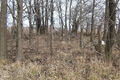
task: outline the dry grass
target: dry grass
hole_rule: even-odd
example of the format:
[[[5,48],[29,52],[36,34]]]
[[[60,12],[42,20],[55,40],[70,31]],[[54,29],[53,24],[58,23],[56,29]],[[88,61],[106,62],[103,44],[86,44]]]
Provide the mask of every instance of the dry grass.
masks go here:
[[[31,44],[29,46],[29,40],[23,40],[23,45],[24,57],[25,55],[24,61],[20,62],[13,62],[13,58],[9,57],[9,61],[5,60],[0,62],[0,80],[120,80],[120,68],[119,63],[116,66],[112,64],[114,63],[112,62],[120,62],[120,59],[114,60],[116,61],[111,61],[109,64],[105,62],[102,56],[99,56],[99,60],[97,54],[94,50],[87,46],[86,45],[84,49],[79,49],[79,40],[75,39],[73,39],[72,38],[71,43],[63,41],[61,36],[54,36],[53,43],[53,50],[54,54],[51,58],[50,54],[49,45],[49,40],[46,40],[47,37],[41,36],[39,38],[39,44],[37,47],[37,37],[34,37]],[[10,53],[9,56],[13,56],[16,53]],[[88,40],[88,37],[83,38],[86,39],[83,41],[88,42],[85,40]],[[120,52],[116,51],[115,52],[116,55]],[[37,52],[37,48],[38,46],[38,50]]]

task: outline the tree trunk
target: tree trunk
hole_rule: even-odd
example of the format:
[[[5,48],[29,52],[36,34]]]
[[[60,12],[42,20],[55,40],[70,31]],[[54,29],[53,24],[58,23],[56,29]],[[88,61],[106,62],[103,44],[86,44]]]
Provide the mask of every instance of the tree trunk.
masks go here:
[[[61,4],[62,6],[61,1],[62,0],[59,0],[59,4],[58,8],[59,12],[60,23],[62,30],[61,32],[62,38],[63,41],[63,25],[64,25],[62,17],[62,11]]]
[[[6,24],[7,20],[7,16],[6,18],[7,14],[7,0],[1,0],[1,7],[0,18],[1,16],[0,23],[0,60],[3,60],[8,58],[7,49],[7,22]]]
[[[51,0],[51,23],[53,26],[53,0]]]
[[[83,31],[82,18],[82,0],[80,0],[81,5],[80,6],[80,24],[81,28],[80,37],[80,48],[82,48],[83,44],[83,40],[82,42],[83,38]]]
[[[45,13],[45,34],[48,34],[48,9],[47,11],[48,7],[48,0],[46,0],[46,4]]]
[[[111,57],[112,53],[112,48],[114,43],[115,29],[116,15],[116,11],[115,0],[109,0],[109,16],[110,20],[109,18],[109,24],[107,37],[106,41],[105,52],[107,61],[109,61],[110,60],[112,56]]]
[[[72,0],[70,0],[70,4],[69,11],[69,42],[71,39],[71,10]]]
[[[72,32],[75,36],[77,36],[78,25],[76,19],[73,21]]]
[[[29,44],[31,44],[32,33],[32,29],[31,16],[31,0],[29,0],[29,7],[30,5],[28,13],[29,17]]]
[[[92,42],[94,39],[94,10],[95,4],[95,0],[93,0],[93,3],[92,12],[91,25],[91,37],[90,41]]]
[[[117,35],[117,43],[119,50],[120,48],[120,18],[119,21],[119,25]]]
[[[17,38],[16,37],[16,29],[15,20],[14,15],[15,17],[15,2],[16,1],[12,0],[13,6],[12,4],[13,10],[12,9],[13,13],[13,17],[12,15],[13,19],[13,23],[11,29],[12,38],[11,41],[11,53],[13,53],[13,39]]]
[[[53,36],[53,25],[50,25],[50,53],[52,58],[53,52],[53,40],[52,42]]]
[[[104,26],[104,32],[103,37],[103,41],[106,41],[107,33],[108,21],[108,14],[109,16],[108,11],[109,8],[107,7],[109,7],[108,2],[108,0],[106,0],[106,4],[105,13]]]
[[[86,36],[90,35],[89,34],[89,27],[90,23],[88,21],[87,23],[86,32]]]
[[[98,27],[98,51],[101,52],[102,44],[101,31],[102,25],[101,23]]]
[[[16,59],[17,61],[21,61],[23,57],[22,46],[22,16],[23,6],[22,8],[23,1],[21,0],[17,0],[17,16],[18,14],[17,19],[17,50]]]
[[[45,34],[45,30],[44,17],[44,1],[42,0],[41,4],[42,6],[42,27],[41,32],[42,30],[41,34]]]
[[[50,28],[54,29],[53,28],[53,0],[51,0],[51,23]],[[52,35],[52,31],[51,29],[50,36],[50,49],[51,53],[50,51],[52,57],[53,54],[53,50],[52,47],[53,49],[52,37],[53,33]]]
[[[13,0],[13,27],[12,25],[11,30],[13,37],[14,40],[16,36],[16,29],[15,20],[14,15],[15,17],[15,1]]]
[[[38,36],[39,33],[41,33],[42,26],[41,25],[41,18],[40,14],[41,16],[40,9],[40,4],[38,0],[36,0],[38,1],[34,0],[34,2],[35,8],[34,6],[35,10],[35,17],[34,15],[36,23],[37,30],[36,28],[37,32],[36,30]]]
[[[66,0],[65,11],[65,41],[67,41],[67,7],[68,1]]]

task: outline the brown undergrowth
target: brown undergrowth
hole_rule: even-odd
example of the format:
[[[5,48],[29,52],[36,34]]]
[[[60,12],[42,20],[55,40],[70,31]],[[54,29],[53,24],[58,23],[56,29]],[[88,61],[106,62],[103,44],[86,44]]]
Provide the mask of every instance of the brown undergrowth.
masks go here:
[[[104,56],[98,55],[97,54],[94,49],[93,46],[88,46],[90,45],[88,37],[84,37],[84,40],[82,40],[86,43],[81,50],[79,47],[79,40],[78,40],[74,38],[69,42],[63,41],[61,36],[53,36],[53,54],[51,58],[49,47],[49,40],[48,36],[42,35],[38,37],[33,35],[31,44],[29,44],[29,40],[27,39],[23,39],[23,49],[24,57],[23,61],[19,62],[15,62],[14,60],[15,60],[15,38],[13,45],[14,47],[11,53],[11,46],[10,48],[11,42],[10,38],[8,41],[8,46],[9,60],[5,60],[0,62],[0,80],[120,80],[120,68],[119,64],[120,60],[118,56],[119,51],[114,51],[115,55],[114,57],[115,57],[113,61],[111,61],[108,65],[108,63],[104,61]],[[37,42],[37,37],[39,40],[39,45]]]

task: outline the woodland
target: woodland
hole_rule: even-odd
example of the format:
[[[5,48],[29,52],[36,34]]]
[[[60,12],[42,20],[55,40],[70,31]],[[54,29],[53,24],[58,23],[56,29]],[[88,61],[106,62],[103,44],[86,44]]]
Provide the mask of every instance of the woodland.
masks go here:
[[[120,80],[120,0],[0,0],[0,80]]]

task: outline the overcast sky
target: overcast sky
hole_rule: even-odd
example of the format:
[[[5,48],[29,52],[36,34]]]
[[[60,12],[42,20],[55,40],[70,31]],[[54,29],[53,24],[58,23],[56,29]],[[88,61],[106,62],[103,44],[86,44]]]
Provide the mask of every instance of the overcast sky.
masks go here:
[[[58,12],[57,11],[54,11],[54,25],[55,27],[59,27],[59,17],[58,17]],[[27,18],[25,18],[23,19],[23,25],[24,27],[29,27],[29,22]],[[10,13],[7,18],[8,18],[8,23],[7,24],[8,26],[12,26],[12,17]],[[105,8],[105,3],[104,2],[105,2],[105,0],[97,0],[96,2],[99,1],[101,2],[98,4],[100,6],[102,5],[103,8]],[[76,3],[78,1],[74,0],[73,4],[70,6],[75,7]],[[65,4],[62,4],[63,15],[65,10]],[[87,5],[92,3],[93,0],[90,0],[88,1]],[[95,11],[99,13],[101,12],[101,10]],[[56,4],[54,4],[54,7],[56,7]],[[68,8],[69,8],[69,3],[68,3]],[[23,15],[26,15],[23,13]],[[62,1],[65,1],[65,0]],[[8,3],[11,4],[11,3]],[[83,7],[84,7],[84,4]],[[68,11],[69,14],[69,11]],[[9,0],[8,1],[9,2]],[[68,9],[68,10],[70,10]],[[1,0],[0,0],[1,1]],[[57,1],[57,0],[56,0]],[[120,3],[120,2],[119,3]],[[120,5],[120,4],[119,4]],[[97,9],[96,9],[97,10]],[[103,9],[102,9],[103,10]],[[104,11],[103,11],[104,12]]]

